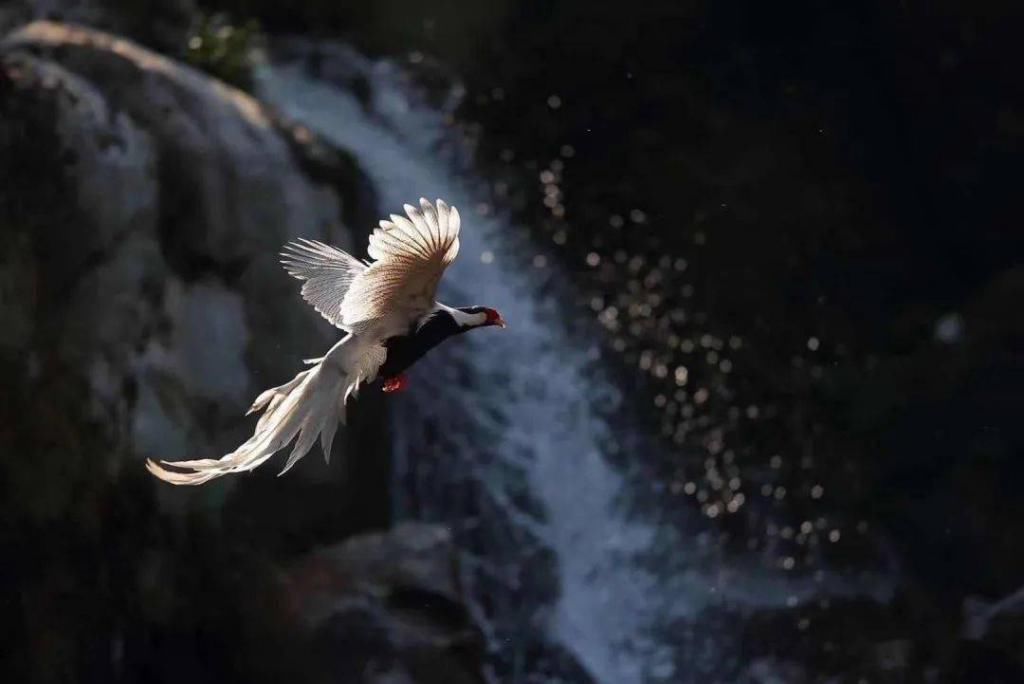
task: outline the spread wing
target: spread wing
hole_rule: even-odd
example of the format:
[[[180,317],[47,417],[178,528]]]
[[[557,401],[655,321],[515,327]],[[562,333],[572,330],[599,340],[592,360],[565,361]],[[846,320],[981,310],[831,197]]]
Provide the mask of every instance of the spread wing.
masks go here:
[[[342,302],[354,279],[366,270],[367,266],[346,252],[320,242],[301,238],[297,241],[288,243],[282,253],[282,263],[289,274],[304,282],[301,289],[302,297],[335,326],[347,330],[342,318]]]
[[[437,288],[444,271],[455,259],[459,250],[460,217],[457,209],[448,207],[442,200],[437,200],[436,206],[421,198],[419,209],[409,205],[403,206],[409,218],[392,214],[390,221],[382,220],[369,239],[368,254],[376,261],[353,279],[341,304],[341,315],[344,326],[354,329],[364,327],[387,317],[403,318],[410,324],[433,308]]]

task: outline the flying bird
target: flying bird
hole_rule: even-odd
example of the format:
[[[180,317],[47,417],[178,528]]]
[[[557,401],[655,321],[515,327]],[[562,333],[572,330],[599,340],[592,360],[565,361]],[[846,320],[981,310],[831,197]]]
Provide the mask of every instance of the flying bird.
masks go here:
[[[495,309],[479,306],[453,308],[434,300],[439,281],[459,252],[460,215],[440,199],[434,204],[420,198],[419,207],[403,205],[407,216],[393,214],[369,236],[368,254],[372,261],[361,261],[339,249],[314,240],[299,239],[284,246],[282,263],[288,273],[303,282],[301,296],[329,321],[347,334],[322,357],[305,361],[311,366],[283,385],[266,390],[256,398],[248,413],[263,411],[252,437],[232,452],[219,459],[203,459],[172,462],[147,460],[147,469],[158,478],[177,485],[198,485],[221,476],[255,469],[297,437],[281,475],[309,452],[318,437],[327,460],[338,423],[345,423],[345,405],[363,386],[382,378],[384,392],[400,391],[407,383],[404,371],[444,340],[476,328],[491,326],[505,327],[505,321]]]

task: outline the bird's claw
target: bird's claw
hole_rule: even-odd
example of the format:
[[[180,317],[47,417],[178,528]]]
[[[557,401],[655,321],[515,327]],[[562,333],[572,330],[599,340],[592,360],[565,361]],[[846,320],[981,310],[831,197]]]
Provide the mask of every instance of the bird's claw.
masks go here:
[[[390,393],[402,391],[407,387],[407,381],[405,375],[399,375],[394,377],[385,379],[382,388],[385,393]]]

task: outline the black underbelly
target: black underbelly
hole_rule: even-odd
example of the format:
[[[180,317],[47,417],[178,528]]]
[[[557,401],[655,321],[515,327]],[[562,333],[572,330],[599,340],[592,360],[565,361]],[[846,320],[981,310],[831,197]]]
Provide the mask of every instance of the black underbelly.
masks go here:
[[[378,373],[378,377],[385,378],[394,377],[407,369],[432,349],[448,338],[457,334],[461,331],[448,316],[440,315],[434,317],[423,326],[407,335],[389,338],[384,345],[387,351],[386,358]]]

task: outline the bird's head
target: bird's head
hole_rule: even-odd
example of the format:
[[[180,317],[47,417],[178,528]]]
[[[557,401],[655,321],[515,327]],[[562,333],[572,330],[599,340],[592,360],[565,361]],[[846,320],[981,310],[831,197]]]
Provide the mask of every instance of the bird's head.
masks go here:
[[[506,328],[506,323],[498,311],[491,308],[479,306],[472,306],[470,307],[461,307],[453,310],[452,316],[460,327],[465,330],[478,327],[489,326],[498,326],[502,328]]]

